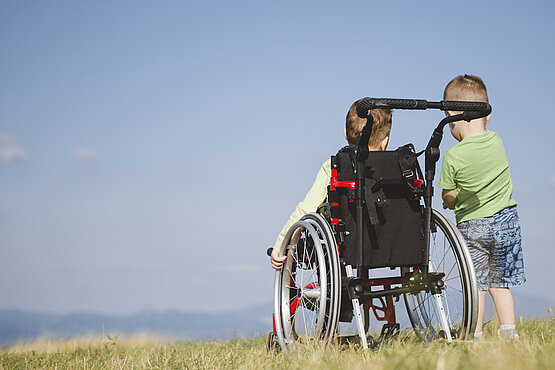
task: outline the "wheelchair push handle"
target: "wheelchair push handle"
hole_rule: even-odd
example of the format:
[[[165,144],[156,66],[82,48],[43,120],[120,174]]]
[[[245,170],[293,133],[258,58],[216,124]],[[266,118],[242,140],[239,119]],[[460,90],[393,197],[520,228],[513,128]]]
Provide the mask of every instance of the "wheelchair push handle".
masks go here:
[[[358,103],[356,108],[358,116],[361,118],[366,118],[370,109],[380,108],[399,109],[417,109],[424,110],[428,108],[428,103],[426,100],[410,99],[379,98],[362,98]]]
[[[480,102],[453,101],[440,101],[441,106],[440,110],[463,111],[470,111],[483,113],[487,113],[487,116],[491,111],[491,107],[488,103]]]
[[[358,103],[356,109],[358,117],[367,118],[370,109],[382,108],[395,109],[420,110],[433,109],[460,111],[464,112],[464,117],[461,119],[470,120],[485,117],[491,113],[491,107],[488,103],[480,102],[452,101],[445,101],[435,102],[419,99],[406,99],[384,98],[363,98]]]

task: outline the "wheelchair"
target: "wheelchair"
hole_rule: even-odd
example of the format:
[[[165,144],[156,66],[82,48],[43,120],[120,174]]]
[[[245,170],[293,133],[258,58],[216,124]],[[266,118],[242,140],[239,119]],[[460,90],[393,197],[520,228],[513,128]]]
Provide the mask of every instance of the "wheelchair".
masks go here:
[[[279,346],[286,354],[292,352],[298,343],[320,341],[326,343],[349,342],[366,349],[399,333],[394,302],[403,298],[407,315],[417,337],[424,341],[442,340],[448,342],[470,338],[474,333],[478,309],[478,293],[474,269],[465,241],[455,225],[432,207],[433,183],[444,127],[450,122],[486,117],[492,110],[488,103],[447,101],[433,102],[424,100],[363,98],[357,105],[357,115],[368,120],[355,147],[345,147],[331,158],[331,177],[328,189],[328,202],[315,213],[307,214],[289,229],[280,250],[286,259],[281,269],[276,271],[274,286],[274,303],[273,330],[268,337],[268,348]],[[394,151],[368,152],[368,145],[373,123],[372,110],[376,108],[405,109],[413,110],[436,109],[462,112],[456,115],[444,117],[434,130],[426,148],[418,154],[411,143]],[[369,335],[370,310],[378,321],[385,321],[378,339]],[[388,267],[392,276],[375,276],[374,271]],[[425,153],[425,170],[423,174],[417,157]],[[346,334],[342,328],[350,324],[351,332]]]

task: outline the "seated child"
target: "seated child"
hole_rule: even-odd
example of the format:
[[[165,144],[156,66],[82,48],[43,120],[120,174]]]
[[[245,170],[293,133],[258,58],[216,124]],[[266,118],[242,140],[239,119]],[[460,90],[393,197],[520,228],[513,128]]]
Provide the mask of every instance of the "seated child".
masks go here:
[[[310,190],[303,201],[298,204],[279,234],[272,251],[271,256],[271,264],[274,269],[280,269],[287,257],[280,254],[281,245],[286,233],[291,226],[305,215],[312,212],[316,212],[319,206],[326,201],[327,195],[327,188],[329,184],[331,175],[331,163],[329,159],[322,165]],[[390,109],[373,109],[372,113],[374,120],[371,136],[368,143],[370,151],[383,151],[387,148],[392,121],[392,114]],[[357,100],[351,106],[346,117],[345,137],[350,145],[355,146],[359,136],[366,123],[366,119],[359,118],[356,111]]]
[[[512,198],[512,185],[508,163],[502,141],[496,133],[485,129],[490,116],[470,121],[461,121],[450,123],[451,135],[460,142],[444,154],[439,184],[443,191],[444,208],[454,209],[458,227],[467,242],[476,273],[479,292],[479,305],[478,320],[475,332],[475,338],[481,338],[485,307],[485,297],[488,289],[492,297],[501,326],[498,335],[518,340],[518,334],[515,328],[515,315],[513,298],[509,287],[525,283],[519,220],[515,202]],[[489,102],[486,87],[481,78],[470,75],[455,77],[444,89],[444,100]],[[461,113],[449,111],[447,115]]]

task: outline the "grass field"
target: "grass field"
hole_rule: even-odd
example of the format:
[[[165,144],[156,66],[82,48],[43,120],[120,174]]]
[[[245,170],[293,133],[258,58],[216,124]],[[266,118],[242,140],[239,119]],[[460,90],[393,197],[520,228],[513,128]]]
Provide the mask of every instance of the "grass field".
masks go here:
[[[464,341],[448,344],[440,342],[426,344],[416,341],[411,332],[402,332],[399,339],[385,343],[373,350],[365,351],[352,347],[312,344],[303,346],[291,358],[280,352],[267,352],[264,338],[245,339],[238,338],[228,342],[151,342],[146,337],[123,340],[111,338],[100,340],[79,339],[62,341],[39,340],[32,343],[22,344],[5,349],[0,354],[0,369],[58,368],[71,369],[191,368],[196,369],[231,368],[322,368],[335,369],[339,368],[416,369],[555,369],[555,319],[541,320],[526,320],[518,324],[521,336],[520,343],[498,340],[495,334],[498,325],[491,323],[484,329],[484,339],[479,342]]]

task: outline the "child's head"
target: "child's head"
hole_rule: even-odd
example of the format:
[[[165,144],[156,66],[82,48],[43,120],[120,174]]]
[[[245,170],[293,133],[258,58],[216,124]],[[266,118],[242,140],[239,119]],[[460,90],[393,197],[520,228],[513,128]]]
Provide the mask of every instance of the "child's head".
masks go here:
[[[489,103],[486,86],[481,78],[473,75],[460,75],[450,81],[444,89],[443,101],[468,101]],[[486,124],[489,119],[489,116],[483,118],[477,119],[470,122],[463,121],[451,122],[449,125],[452,136],[459,141],[466,137],[480,134],[486,132]],[[452,116],[462,112],[447,111],[446,114]]]
[[[451,80],[445,88],[443,98],[444,101],[469,101],[489,103],[486,86],[481,78],[473,75],[461,75]]]
[[[389,109],[380,109],[372,109],[372,115],[374,119],[372,130],[368,145],[371,150],[385,150],[388,142],[392,123],[392,111]],[[356,112],[356,106],[360,99],[352,104],[347,114],[346,119],[345,136],[350,145],[356,145],[359,136],[366,123],[366,118],[360,118]]]

